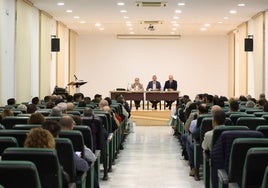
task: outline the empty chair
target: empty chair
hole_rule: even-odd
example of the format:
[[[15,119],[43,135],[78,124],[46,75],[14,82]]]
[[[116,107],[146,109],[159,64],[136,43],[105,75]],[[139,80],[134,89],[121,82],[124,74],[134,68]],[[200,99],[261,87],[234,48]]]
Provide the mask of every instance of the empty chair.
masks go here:
[[[57,153],[59,161],[65,171],[69,174],[70,178],[70,182],[74,182],[76,183],[78,187],[85,187],[87,174],[86,172],[76,172],[76,168],[74,158],[74,152],[72,143],[70,139],[66,138],[55,138],[56,148]]]
[[[246,130],[232,130],[230,131],[224,131],[216,142],[214,146],[212,147],[211,156],[211,175],[213,188],[218,186],[218,177],[217,175],[218,169],[225,169],[227,172],[229,168],[229,160],[232,144],[235,138],[262,138],[264,137],[262,133],[258,131]]]
[[[236,125],[244,125],[248,127],[250,128],[248,129],[255,130],[256,130],[257,126],[262,125],[268,124],[267,123],[267,122],[264,118],[260,117],[241,117],[237,119]]]
[[[54,149],[40,148],[8,148],[3,152],[2,159],[3,160],[18,160],[29,161],[33,162],[36,166],[38,170],[39,177],[41,182],[42,188],[62,188],[62,174],[61,167],[59,163],[56,151]]]
[[[25,117],[11,116],[7,116],[9,117],[5,117],[2,121],[1,123],[3,124],[6,129],[12,129],[15,124],[25,124],[29,123],[27,122],[29,117]]]
[[[261,188],[267,188],[268,186],[268,165],[265,170],[264,176],[262,182]]]
[[[237,114],[231,114],[229,117],[231,120],[234,126],[235,124],[236,126],[236,122],[238,118],[243,117],[255,117],[254,114],[239,113],[235,113]]]
[[[18,143],[15,137],[0,136],[0,156],[1,156],[3,152],[6,148],[13,147],[18,147]]]
[[[29,161],[0,161],[0,183],[3,187],[10,188],[26,187],[29,188],[41,188],[41,185],[38,172],[36,167],[35,164]]]
[[[17,124],[13,126],[13,129],[18,130],[29,130],[33,128],[36,128],[41,127],[41,124]]]
[[[231,152],[230,155],[229,170],[228,175],[226,171],[222,169],[218,170],[219,183],[220,187],[226,187],[228,186],[228,182],[236,182],[241,188],[242,178],[242,170],[245,163],[246,155],[249,149],[254,147],[268,147],[268,139],[264,138],[238,138],[233,141]],[[227,177],[229,178],[227,180],[226,176]]]
[[[0,130],[0,136],[2,136],[15,137],[18,143],[19,148],[20,147],[23,147],[24,143],[28,133],[29,133],[29,130]]]

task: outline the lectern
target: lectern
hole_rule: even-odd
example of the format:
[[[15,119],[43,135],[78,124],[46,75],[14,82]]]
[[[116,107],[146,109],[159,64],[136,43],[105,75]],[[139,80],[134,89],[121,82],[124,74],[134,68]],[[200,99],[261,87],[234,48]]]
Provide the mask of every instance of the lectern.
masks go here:
[[[73,82],[68,83],[68,86],[75,86],[76,88],[76,93],[80,93],[80,86],[86,84],[87,82],[86,81],[78,80]]]

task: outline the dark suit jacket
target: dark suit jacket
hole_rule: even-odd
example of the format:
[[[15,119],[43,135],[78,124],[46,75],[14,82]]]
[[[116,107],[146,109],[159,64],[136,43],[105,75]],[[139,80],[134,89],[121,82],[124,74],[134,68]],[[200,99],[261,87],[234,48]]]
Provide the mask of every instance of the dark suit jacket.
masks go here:
[[[170,83],[169,79],[167,82],[166,80],[164,87],[164,91],[167,89],[173,89],[175,92],[177,89],[177,82],[178,81],[174,80]]]
[[[150,81],[147,86],[146,90],[153,89],[153,81]],[[160,82],[156,81],[156,88],[159,90],[161,90],[161,86]]]

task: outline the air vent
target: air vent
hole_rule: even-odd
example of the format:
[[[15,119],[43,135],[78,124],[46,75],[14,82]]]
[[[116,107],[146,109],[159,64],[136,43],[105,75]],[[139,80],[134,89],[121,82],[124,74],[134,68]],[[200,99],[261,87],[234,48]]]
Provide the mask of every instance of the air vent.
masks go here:
[[[136,6],[139,7],[167,7],[167,2],[148,2],[138,1],[137,3],[136,1]]]
[[[163,24],[163,21],[155,20],[149,20],[145,21],[140,21],[140,24],[145,24],[152,25]]]

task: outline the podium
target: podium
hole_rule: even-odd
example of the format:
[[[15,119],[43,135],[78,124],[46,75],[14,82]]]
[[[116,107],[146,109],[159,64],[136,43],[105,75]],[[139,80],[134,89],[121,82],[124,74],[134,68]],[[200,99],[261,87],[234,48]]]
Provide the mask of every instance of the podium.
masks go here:
[[[85,84],[88,82],[80,80],[79,82],[79,80],[77,81],[76,81],[68,83],[68,86],[75,86],[76,88],[76,93],[80,93],[80,86]]]

